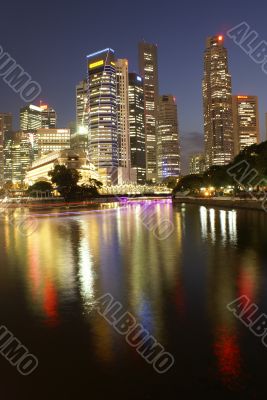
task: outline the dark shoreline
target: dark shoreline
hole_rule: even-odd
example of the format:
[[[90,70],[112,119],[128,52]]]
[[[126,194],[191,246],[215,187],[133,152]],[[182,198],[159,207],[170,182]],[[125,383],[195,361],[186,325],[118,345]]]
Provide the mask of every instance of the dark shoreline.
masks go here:
[[[173,199],[173,203],[176,204],[186,203],[187,204],[193,204],[210,207],[210,206],[215,207],[219,207],[237,209],[246,209],[262,211],[267,211],[267,201],[265,200],[247,199],[231,198],[206,198],[184,197],[177,197]]]

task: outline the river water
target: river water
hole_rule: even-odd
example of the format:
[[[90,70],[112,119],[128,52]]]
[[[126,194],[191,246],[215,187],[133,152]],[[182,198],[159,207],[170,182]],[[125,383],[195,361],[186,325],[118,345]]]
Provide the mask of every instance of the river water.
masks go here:
[[[0,266],[1,325],[5,325],[39,360],[38,368],[29,376],[22,376],[4,357],[0,357],[2,399],[142,399],[194,399],[199,395],[209,399],[261,399],[267,396],[267,349],[249,329],[226,308],[229,303],[243,295],[258,306],[261,313],[267,313],[267,215],[262,211],[214,209],[191,205],[172,205],[170,200],[143,202],[134,201],[120,205],[106,205],[96,210],[55,213],[54,209],[43,213],[32,209],[27,215],[35,219],[35,229],[19,229],[20,214],[12,218],[7,214],[1,216],[0,232],[1,252]],[[159,374],[97,311],[99,298],[108,293],[120,303],[124,311],[132,314],[136,319],[175,359],[174,365],[164,374]],[[162,220],[167,224],[161,233]]]

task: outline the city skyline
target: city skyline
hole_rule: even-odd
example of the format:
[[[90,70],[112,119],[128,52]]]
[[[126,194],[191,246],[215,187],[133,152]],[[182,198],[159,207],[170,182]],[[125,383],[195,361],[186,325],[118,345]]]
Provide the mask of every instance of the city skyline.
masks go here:
[[[180,120],[181,144],[185,152],[193,153],[200,150],[199,146],[203,139],[203,128],[201,82],[203,73],[202,60],[206,37],[218,33],[225,34],[227,30],[241,22],[240,15],[233,9],[229,15],[229,0],[219,14],[210,7],[211,18],[205,22],[204,8],[197,4],[193,15],[188,5],[183,4],[179,6],[174,3],[169,9],[159,5],[154,11],[147,3],[141,8],[137,6],[132,13],[138,17],[138,24],[129,24],[127,18],[120,27],[107,37],[93,21],[89,28],[85,23],[87,4],[79,11],[73,6],[68,6],[61,22],[62,33],[57,35],[57,44],[51,49],[52,64],[44,55],[43,50],[48,44],[58,26],[57,16],[50,16],[50,30],[46,30],[46,9],[41,5],[29,8],[29,14],[25,15],[23,27],[29,19],[33,25],[33,30],[37,30],[41,46],[37,47],[25,28],[19,35],[27,44],[27,51],[19,48],[13,35],[5,35],[11,31],[4,20],[0,29],[6,39],[2,46],[42,85],[41,99],[50,104],[57,110],[60,126],[66,126],[70,121],[75,120],[75,86],[86,73],[82,60],[89,52],[110,46],[115,49],[118,58],[128,58],[130,71],[138,72],[137,43],[143,38],[149,42],[158,44],[160,93],[173,93],[177,99]],[[227,37],[224,43],[228,50],[230,68],[233,80],[233,94],[250,94],[259,96],[259,105],[261,138],[265,138],[264,114],[267,109],[267,101],[265,84],[266,76],[250,58]],[[17,119],[16,110],[23,106],[20,98],[1,82],[4,100],[0,101],[1,112],[11,111]],[[263,12],[251,15],[249,6],[242,4],[242,18],[265,39],[265,32],[263,22]],[[69,33],[63,22],[70,19],[75,15],[74,26],[80,26],[76,33],[74,28]],[[22,22],[15,19],[14,23],[16,31],[21,26]],[[119,7],[119,1],[110,13],[115,14]],[[93,5],[91,11],[97,12],[99,5]],[[5,6],[8,17],[13,9]],[[54,5],[55,13],[60,9],[60,4]],[[110,26],[111,22],[104,16],[105,23]],[[191,32],[190,40],[184,40]],[[148,8],[151,18],[147,20]],[[190,24],[186,23],[186,17],[190,19]],[[189,78],[183,79],[187,71]],[[168,27],[164,34],[162,27]],[[123,34],[124,29],[127,35]],[[253,75],[253,79],[248,79]]]
[[[170,400],[177,397],[193,400],[200,396],[208,400],[252,400],[265,399],[267,392],[264,376],[267,353],[267,236],[267,32],[265,19],[267,3],[236,0],[194,2],[169,0],[156,3],[151,0],[89,2],[85,0],[43,2],[15,0],[1,4],[0,55],[0,195],[1,283],[0,366],[3,377],[1,391],[4,400],[39,400],[82,399],[88,391],[93,400]]]
[[[87,133],[80,130],[88,129],[88,155],[90,160],[103,176],[103,182],[127,182],[135,180],[130,169],[131,150],[130,145],[129,106],[128,59],[122,59],[115,57],[115,51],[109,47],[92,53],[86,56],[88,76],[87,81],[83,80],[76,85],[76,126],[72,132],[71,123],[67,125],[73,136],[71,148],[78,149],[81,145],[77,147],[76,136],[82,136]],[[232,91],[232,78],[228,64],[228,52],[224,45],[225,36],[220,35],[206,37],[206,48],[204,52],[204,73],[202,83],[204,131],[204,150],[207,168],[213,165],[226,165],[244,148],[246,144],[259,143],[258,96],[250,95],[234,95]],[[178,113],[175,96],[171,95],[167,96],[159,94],[157,45],[143,41],[138,44],[139,71],[143,77],[144,103],[144,116],[145,120],[144,129],[146,140],[146,180],[152,178],[154,182],[165,177],[180,175],[180,133],[178,127]],[[24,106],[20,110],[20,129],[25,132],[35,131],[39,128],[56,128],[57,115],[54,109],[39,99],[39,106],[33,105]],[[161,125],[165,128],[170,121],[179,147],[170,142],[164,151],[161,146],[160,135]],[[170,118],[172,111],[168,108],[168,121],[160,121],[161,106],[167,98],[175,102],[174,115]],[[192,157],[195,153],[189,150],[189,162],[186,167],[187,171],[191,169]],[[167,166],[168,162],[174,163],[169,172],[162,172],[163,165]],[[245,118],[241,124],[246,127],[241,134],[242,126],[239,131],[237,118]],[[240,100],[240,111],[235,112],[236,100]],[[178,157],[178,162],[171,158],[172,154]],[[242,99],[251,99],[246,105]],[[116,181],[114,181],[114,167],[116,171]],[[159,161],[165,151],[167,155]],[[256,132],[254,126],[254,118],[256,122]],[[249,114],[243,117],[244,112]],[[251,139],[252,135],[257,139]]]

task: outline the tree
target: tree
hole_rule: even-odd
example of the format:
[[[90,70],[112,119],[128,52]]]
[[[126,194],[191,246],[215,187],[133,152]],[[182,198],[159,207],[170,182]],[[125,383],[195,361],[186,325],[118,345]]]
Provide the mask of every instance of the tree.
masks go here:
[[[200,189],[203,185],[203,179],[202,175],[194,174],[190,174],[192,175],[187,175],[180,179],[180,180],[174,190],[174,193],[178,191],[193,190],[193,191],[196,190]]]
[[[99,189],[101,189],[103,185],[103,183],[95,179],[91,178],[89,178],[89,187],[93,187]]]
[[[261,181],[261,186],[267,186],[264,182],[265,180],[267,183],[267,141],[266,141],[259,144],[260,145],[255,144],[247,147],[237,155],[233,161],[228,167],[234,178],[236,184],[242,187],[249,188],[257,186]]]
[[[211,186],[220,189],[221,187],[234,186],[236,191],[239,187],[248,189],[249,188],[257,187],[258,190],[263,187],[267,187],[267,141],[247,147],[237,155],[233,161],[227,165],[223,166],[212,166],[202,175],[187,175],[180,180],[174,190],[174,194],[177,191],[189,190],[194,191],[202,186],[204,187]]]
[[[52,183],[56,185],[57,185],[57,189],[62,196],[66,199],[70,196],[69,195],[77,190],[77,184],[79,180],[81,177],[79,173],[76,169],[70,169],[68,168],[64,165],[56,165],[54,169],[47,174],[51,177],[51,179]]]
[[[9,195],[11,190],[15,187],[14,186],[12,182],[12,181],[7,180],[9,181],[6,181],[3,185],[3,186],[0,191],[0,196],[1,198],[5,197]]]
[[[174,176],[171,176],[164,178],[162,181],[163,184],[167,185],[168,188],[173,189],[176,187],[178,179],[179,178]]]
[[[45,192],[51,192],[53,189],[53,187],[51,183],[46,181],[40,181],[38,182],[37,182],[28,188],[27,192],[29,193],[38,192],[36,191]]]
[[[228,170],[229,166],[212,166],[204,173],[203,177],[204,181],[204,186],[212,186],[216,188],[216,189],[234,184],[233,181],[232,177],[227,172],[227,168]]]
[[[98,190],[96,186],[92,186],[84,184],[80,186],[79,191],[78,193],[77,193],[80,198],[85,199],[92,197],[98,196],[99,195]]]

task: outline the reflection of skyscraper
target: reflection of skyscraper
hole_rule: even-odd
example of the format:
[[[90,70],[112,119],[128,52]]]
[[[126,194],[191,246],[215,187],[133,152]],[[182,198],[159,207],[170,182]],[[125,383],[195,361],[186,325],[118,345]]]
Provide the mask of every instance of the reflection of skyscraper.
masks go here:
[[[4,155],[3,151],[4,147],[4,139],[5,133],[12,131],[12,114],[8,113],[0,113],[0,185],[3,181],[4,175]]]
[[[121,172],[121,183],[130,181],[130,147],[129,124],[129,111],[128,88],[128,60],[124,59],[118,59],[116,62],[117,86],[117,98],[118,120],[118,149],[119,165]]]
[[[206,49],[204,55],[204,76],[202,84],[203,95],[204,115],[205,151],[207,166],[216,165],[224,165],[230,162],[233,157],[233,129],[232,106],[232,95],[231,76],[228,70],[228,59],[227,50],[223,45],[223,36],[220,35],[207,38]]]
[[[139,43],[139,71],[144,80],[145,115],[145,124],[146,146],[146,172],[148,180],[157,180],[157,117],[158,93],[159,92],[158,85],[158,72],[157,49],[156,45],[143,42]]]
[[[111,181],[116,182],[116,173],[118,166],[118,149],[117,126],[117,95],[116,70],[114,50],[108,48],[87,56],[88,78],[88,96],[89,116],[88,120],[89,138],[88,148],[89,150],[89,159],[98,169],[105,181]]]
[[[179,136],[177,112],[177,107],[175,98],[171,95],[164,95],[159,97],[158,120],[158,178],[161,179],[171,176],[180,176],[180,155]]]
[[[132,168],[136,171],[137,181],[140,184],[144,184],[146,180],[146,166],[145,143],[145,130],[144,101],[143,80],[140,76],[135,73],[129,73],[129,110],[130,132],[131,165]]]
[[[242,96],[233,96],[233,111],[234,133],[234,144],[235,156],[246,147],[255,144],[259,143],[259,125],[258,102],[258,96]]]

